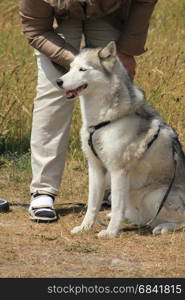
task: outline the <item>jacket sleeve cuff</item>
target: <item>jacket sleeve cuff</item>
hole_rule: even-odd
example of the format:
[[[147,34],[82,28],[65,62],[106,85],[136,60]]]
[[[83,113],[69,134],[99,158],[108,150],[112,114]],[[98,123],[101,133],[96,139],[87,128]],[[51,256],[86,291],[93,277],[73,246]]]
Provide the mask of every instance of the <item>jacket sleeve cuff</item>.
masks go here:
[[[51,31],[48,32],[43,34],[39,36],[38,36],[30,42],[31,45],[38,50],[47,56],[50,60],[66,69],[69,69],[70,63],[73,61],[74,57],[78,52],[77,50],[65,41],[65,40],[55,33]]]

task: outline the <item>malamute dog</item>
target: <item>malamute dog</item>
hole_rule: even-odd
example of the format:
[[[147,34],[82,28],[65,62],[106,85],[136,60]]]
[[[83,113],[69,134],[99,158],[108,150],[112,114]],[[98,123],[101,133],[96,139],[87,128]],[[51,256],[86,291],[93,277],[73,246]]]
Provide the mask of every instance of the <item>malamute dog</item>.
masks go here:
[[[158,114],[144,100],[143,94],[133,83],[129,78],[128,74],[116,55],[116,47],[114,42],[110,42],[104,49],[84,49],[76,57],[71,65],[70,71],[58,79],[57,83],[64,90],[67,99],[72,100],[79,97],[83,122],[81,133],[82,147],[88,161],[89,171],[89,195],[87,212],[81,225],[72,229],[72,233],[90,230],[94,223],[102,202],[106,185],[106,173],[110,174],[112,207],[111,216],[107,229],[100,231],[98,236],[116,236],[120,228],[121,222],[126,219],[135,224],[141,225],[150,224],[154,234],[164,233],[182,228],[185,224],[185,157],[175,131],[163,122]]]

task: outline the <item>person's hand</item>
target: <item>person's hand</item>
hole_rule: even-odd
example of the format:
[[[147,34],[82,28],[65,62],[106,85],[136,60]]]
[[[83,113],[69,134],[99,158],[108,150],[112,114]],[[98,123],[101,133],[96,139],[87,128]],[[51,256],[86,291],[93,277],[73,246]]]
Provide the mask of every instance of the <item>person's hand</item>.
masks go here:
[[[134,80],[134,79],[136,72],[136,62],[134,56],[127,55],[122,53],[118,52],[118,56],[120,60],[126,69],[131,79]]]

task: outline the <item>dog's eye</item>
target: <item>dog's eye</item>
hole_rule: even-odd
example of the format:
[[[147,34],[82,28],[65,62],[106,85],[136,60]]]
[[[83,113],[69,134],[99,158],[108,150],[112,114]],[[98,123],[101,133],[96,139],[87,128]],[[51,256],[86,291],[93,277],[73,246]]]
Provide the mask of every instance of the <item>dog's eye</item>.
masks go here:
[[[84,72],[88,70],[82,67],[78,70]]]

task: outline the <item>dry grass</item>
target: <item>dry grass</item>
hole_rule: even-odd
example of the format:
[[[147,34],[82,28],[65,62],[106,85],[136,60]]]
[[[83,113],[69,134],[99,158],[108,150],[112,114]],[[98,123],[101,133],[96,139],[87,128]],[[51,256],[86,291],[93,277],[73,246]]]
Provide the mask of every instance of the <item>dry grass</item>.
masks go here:
[[[185,277],[184,263],[185,259],[184,245],[185,241],[185,235],[183,231],[161,236],[152,236],[151,231],[143,230],[122,231],[116,239],[97,239],[96,234],[102,227],[97,224],[90,233],[75,236],[71,236],[69,232],[72,227],[80,223],[84,214],[87,197],[88,181],[86,165],[81,155],[78,133],[80,125],[78,104],[74,113],[71,134],[69,154],[62,186],[62,192],[55,203],[61,217],[57,223],[50,224],[37,224],[29,221],[27,211],[29,200],[28,186],[31,178],[30,164],[29,160],[30,156],[28,151],[32,103],[35,91],[36,71],[32,49],[28,47],[24,37],[20,35],[20,26],[17,11],[17,1],[9,0],[9,8],[6,1],[0,1],[0,24],[1,28],[0,53],[0,86],[1,90],[0,111],[0,149],[1,153],[0,162],[0,181],[1,197],[19,206],[11,206],[11,213],[0,215],[0,277]],[[160,111],[166,122],[175,127],[180,136],[181,141],[185,146],[185,98],[184,94],[185,76],[185,8],[183,1],[173,0],[169,2],[160,0],[152,19],[147,46],[149,50],[146,54],[138,58],[138,71],[136,79],[138,85],[146,91],[148,100]],[[99,212],[104,222],[108,222],[106,216],[107,210]],[[132,226],[124,223],[123,228]],[[8,151],[13,151],[12,155]]]
[[[91,232],[75,236],[70,235],[70,229],[74,226],[80,223],[85,212],[85,206],[87,194],[87,173],[80,169],[76,162],[70,162],[66,167],[63,185],[63,196],[56,200],[56,207],[60,215],[60,219],[57,223],[49,224],[39,224],[30,222],[28,219],[26,203],[28,204],[28,199],[26,195],[21,194],[22,184],[17,181],[16,188],[9,190],[7,188],[11,182],[5,178],[6,183],[2,189],[1,195],[11,201],[25,205],[25,207],[18,206],[12,206],[10,214],[4,214],[0,216],[1,243],[0,244],[0,276],[5,277],[104,277],[184,277],[185,273],[184,268],[185,255],[184,251],[185,235],[183,231],[162,236],[152,236],[151,232],[147,230],[139,230],[128,224],[123,224],[123,229],[117,238],[113,239],[106,238],[102,239],[97,238],[96,234],[102,227],[97,224]],[[104,222],[108,221],[106,217],[108,210],[101,210],[100,215]],[[133,228],[133,230],[125,231],[125,228]]]
[[[28,218],[27,209],[29,202],[28,193],[26,190],[31,176],[27,172],[27,167],[20,169],[18,158],[11,166],[11,170],[0,174],[1,190],[1,196],[6,199],[19,206],[11,206],[11,212],[7,214],[1,214],[0,219],[0,228],[1,232],[0,241],[0,277],[50,277],[54,278],[59,277],[128,277],[184,277],[185,273],[184,267],[185,255],[184,251],[185,235],[183,231],[161,236],[152,236],[151,232],[147,230],[140,230],[128,224],[123,224],[123,228],[118,237],[114,239],[110,239],[106,238],[102,239],[97,238],[96,234],[102,229],[102,225],[96,224],[91,232],[73,236],[70,233],[70,229],[77,225],[81,222],[85,212],[87,195],[87,172],[81,163],[71,160],[67,163],[63,182],[62,195],[56,200],[56,205],[60,218],[57,223],[49,224],[39,224],[30,222]],[[100,213],[101,218],[106,224],[108,221],[106,215],[108,211],[104,209]],[[24,165],[23,161],[20,166]]]

